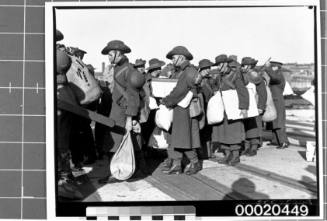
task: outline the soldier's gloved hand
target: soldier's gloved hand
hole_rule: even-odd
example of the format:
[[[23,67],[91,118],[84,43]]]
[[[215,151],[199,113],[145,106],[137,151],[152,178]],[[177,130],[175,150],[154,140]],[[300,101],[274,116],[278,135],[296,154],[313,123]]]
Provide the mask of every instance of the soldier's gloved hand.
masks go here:
[[[132,127],[133,132],[137,133],[141,133],[141,127],[139,122],[135,120],[133,120]]]
[[[132,122],[132,118],[131,117],[127,117],[125,126],[126,132],[130,132],[133,128]]]
[[[247,117],[248,113],[247,115],[247,110],[245,109],[241,109],[241,114],[244,118],[248,118]]]

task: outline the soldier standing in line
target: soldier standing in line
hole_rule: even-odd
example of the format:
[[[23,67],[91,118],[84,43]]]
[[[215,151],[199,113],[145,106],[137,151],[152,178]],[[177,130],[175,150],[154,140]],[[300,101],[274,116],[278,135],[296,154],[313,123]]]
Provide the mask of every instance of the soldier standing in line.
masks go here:
[[[56,157],[58,168],[57,167],[58,172],[57,176],[58,182],[58,196],[63,198],[74,199],[74,200],[83,198],[82,194],[79,191],[74,179],[70,165],[70,155],[69,144],[71,137],[73,118],[73,114],[64,110],[57,109],[56,128],[57,130]],[[60,49],[57,49],[56,54],[56,60],[57,100],[58,105],[62,101],[68,102],[73,104],[78,105],[77,101],[74,94],[72,90],[67,83],[66,73],[70,67],[71,63],[71,60],[64,50]],[[63,39],[62,33],[57,30],[56,37],[56,41],[59,41]]]
[[[111,107],[109,118],[114,119],[116,124],[114,128],[106,128],[104,132],[103,145],[110,154],[109,161],[118,148],[124,136],[125,132],[131,132],[135,152],[135,156],[137,164],[137,170],[141,171],[135,174],[141,174],[143,169],[146,170],[145,161],[143,154],[141,150],[139,115],[141,106],[140,93],[145,81],[144,76],[138,71],[137,71],[129,61],[125,54],[130,53],[131,49],[123,42],[119,40],[113,40],[108,43],[101,52],[104,55],[108,55],[109,61],[113,66],[113,73],[111,85],[109,85],[112,90]],[[99,180],[100,183],[106,183],[116,181],[110,174]]]
[[[269,75],[270,79],[269,83],[269,87],[271,91],[273,100],[276,108],[277,114],[277,118],[273,121],[267,123],[268,128],[271,128],[274,136],[273,140],[278,144],[277,149],[283,149],[288,147],[289,143],[286,132],[286,114],[285,103],[283,93],[285,86],[286,82],[281,70],[283,63],[275,61],[270,61],[265,64],[265,72]]]
[[[206,59],[203,59],[199,61],[198,69],[202,77],[202,80],[200,86],[200,94],[201,92],[204,98],[204,113],[206,113],[207,107],[207,105],[210,99],[214,94],[214,92],[211,85],[212,83],[212,78],[210,74],[210,70],[213,64],[210,60]],[[205,120],[205,123],[204,128],[200,130],[200,134],[202,145],[207,148],[206,149],[205,151],[206,153],[204,157],[211,158],[213,151],[211,140],[212,126],[207,124]]]
[[[146,96],[146,101],[149,106],[150,99],[152,96],[152,94],[151,80],[160,76],[162,65],[163,67],[166,63],[156,58],[153,58],[149,60],[149,66],[145,69],[147,70],[146,77],[146,83],[145,83],[143,88],[145,92]],[[142,132],[145,143],[147,156],[154,156],[155,152],[150,148],[151,144],[149,142],[151,135],[154,130],[156,126],[155,122],[155,118],[156,110],[150,110],[149,115],[147,121],[142,124]],[[157,104],[159,104],[159,100],[155,98],[154,99],[156,100]]]
[[[136,59],[134,65],[133,65],[135,69],[137,69],[140,73],[144,74],[146,73],[145,71],[145,67],[146,61],[142,59]]]
[[[91,120],[75,115],[74,118],[72,137],[71,141],[71,145],[72,159],[74,166],[73,170],[77,171],[75,172],[82,171],[83,164],[93,164],[96,160],[95,142],[94,140],[92,131],[90,123],[91,123]],[[70,47],[68,50],[71,55],[76,57],[82,60],[87,52],[78,48],[74,47]],[[85,105],[80,105],[83,107],[95,111],[96,107],[96,102],[92,102],[91,104]],[[85,161],[84,158],[86,155],[87,159]]]
[[[173,162],[171,166],[163,170],[163,173],[170,174],[178,174],[182,173],[182,161],[183,155],[184,153],[191,162],[189,165],[184,171],[185,174],[190,175],[196,173],[202,169],[196,151],[201,145],[199,131],[199,123],[198,119],[190,117],[189,105],[186,109],[176,105],[185,97],[189,91],[192,91],[194,96],[197,96],[196,85],[196,79],[199,74],[195,68],[189,63],[193,58],[192,54],[183,46],[177,46],[168,53],[166,57],[172,61],[174,65],[178,67],[179,72],[173,76],[178,79],[177,85],[176,86],[169,95],[162,99],[162,103],[168,108],[173,108],[173,121],[171,131],[171,137],[168,149],[169,158],[173,158]]]
[[[218,160],[219,163],[226,164],[233,166],[240,162],[240,158],[239,153],[242,143],[245,139],[245,134],[243,121],[242,119],[236,120],[228,120],[227,116],[225,111],[223,122],[213,125],[212,138],[212,142],[220,142],[220,148],[225,152],[225,157]],[[239,100],[239,109],[241,110],[241,114],[246,115],[249,104],[249,95],[247,90],[242,79],[241,74],[239,70],[240,64],[234,60],[228,59],[226,55],[221,55],[216,57],[216,63],[221,74],[217,80],[218,90],[223,91],[234,89],[236,89]],[[228,66],[225,65],[228,61]]]
[[[258,96],[257,105],[259,116],[250,118],[243,119],[246,136],[246,140],[244,142],[244,150],[241,155],[253,156],[257,154],[257,150],[259,145],[262,134],[262,115],[266,107],[267,93],[264,81],[262,77],[255,71],[252,69],[256,66],[257,61],[249,57],[243,57],[241,64],[241,72],[242,72],[245,85],[249,83],[253,83],[256,87],[256,91]]]

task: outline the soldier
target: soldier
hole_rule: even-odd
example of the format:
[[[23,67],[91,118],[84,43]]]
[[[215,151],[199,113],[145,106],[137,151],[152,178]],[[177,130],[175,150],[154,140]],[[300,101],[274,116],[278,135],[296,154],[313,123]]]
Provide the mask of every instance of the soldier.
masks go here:
[[[208,102],[212,95],[213,97],[213,91],[211,85],[211,79],[210,70],[214,63],[207,59],[203,59],[199,61],[198,69],[202,77],[201,86],[201,91],[203,94],[205,99],[205,103],[209,103]]]
[[[166,56],[168,59],[172,60],[173,63],[180,71],[173,76],[178,79],[177,85],[169,95],[162,99],[162,103],[167,107],[173,109],[173,121],[171,131],[171,137],[168,150],[169,157],[173,159],[172,165],[166,169],[162,170],[165,174],[178,174],[182,173],[182,164],[183,152],[191,162],[184,171],[185,174],[190,175],[196,173],[202,169],[196,153],[196,148],[199,148],[201,145],[199,133],[199,124],[198,119],[190,117],[189,105],[187,108],[183,108],[177,105],[186,95],[191,90],[196,97],[197,95],[195,81],[199,73],[197,71],[190,63],[189,61],[193,59],[192,55],[184,46],[177,46],[170,51]]]
[[[71,136],[73,120],[73,114],[64,110],[58,109],[57,112],[57,120],[56,124],[57,134],[57,141],[56,146],[57,150],[58,174],[58,196],[60,197],[72,199],[82,199],[83,197],[81,193],[78,190],[73,178],[72,171],[70,167],[70,152],[69,148]],[[61,101],[65,101],[77,105],[78,105],[77,101],[74,94],[72,90],[67,83],[66,73],[70,67],[71,63],[71,59],[65,52],[61,50],[57,50],[56,57],[57,99],[58,105]]]
[[[242,143],[245,139],[245,135],[243,122],[241,119],[237,120],[228,120],[225,111],[223,122],[213,126],[212,131],[212,142],[219,142],[221,149],[225,152],[225,157],[218,160],[219,163],[226,164],[233,166],[239,163],[240,161],[239,153]],[[220,71],[220,75],[217,79],[218,90],[223,91],[234,89],[236,89],[239,100],[239,108],[244,116],[245,115],[249,106],[249,95],[247,90],[244,84],[239,68],[240,64],[236,61],[229,58],[225,55],[220,55],[216,57],[216,61],[215,65],[218,65],[218,70]]]
[[[285,79],[282,73],[281,69],[283,64],[281,62],[273,61],[269,61],[271,62],[266,62],[265,67],[265,72],[269,75],[270,79],[269,83],[269,87],[271,91],[273,100],[276,108],[277,114],[277,118],[272,122],[267,123],[268,127],[272,129],[274,137],[278,145],[276,149],[283,149],[289,147],[289,142],[286,133],[286,125],[285,127],[286,120],[286,116],[285,103],[283,93],[285,86]]]
[[[82,170],[83,164],[93,164],[96,160],[95,142],[93,136],[91,125],[91,120],[75,115],[74,118],[72,137],[71,141],[71,145],[72,159],[74,166],[73,170],[77,172]],[[84,56],[87,52],[78,48],[70,47],[68,50],[71,55],[76,57],[82,60]],[[90,104],[86,105],[81,105],[85,108],[95,111],[96,109],[96,100]],[[90,72],[94,74],[94,68],[89,66]],[[84,158],[86,155],[87,159],[85,161]]]
[[[111,155],[117,150],[126,131],[131,133],[134,146],[136,161],[140,165],[137,165],[137,169],[146,169],[143,155],[141,151],[139,115],[141,105],[140,96],[140,90],[143,86],[145,81],[145,77],[130,64],[128,59],[125,54],[130,53],[131,49],[120,40],[113,40],[108,43],[101,52],[104,55],[108,55],[109,61],[113,66],[112,95],[111,109],[108,117],[114,119],[116,124],[114,128],[106,129],[104,133],[103,145]],[[115,179],[109,175],[99,180],[100,183],[105,183],[115,181]]]
[[[142,59],[136,59],[135,64],[133,65],[135,69],[137,69],[140,73],[145,74],[145,67],[146,61]]]
[[[157,58],[153,58],[149,60],[149,66],[150,67],[146,68],[147,72],[146,77],[146,82],[143,88],[145,92],[146,96],[146,102],[149,106],[149,97],[152,96],[152,92],[151,83],[152,78],[156,78],[160,75],[162,66],[164,66],[166,62],[161,61]],[[147,145],[149,141],[149,139],[155,127],[156,127],[155,122],[155,116],[156,110],[151,110],[148,117],[147,121],[142,124],[142,132],[145,143]],[[159,105],[159,101],[157,98],[157,102]]]
[[[242,72],[245,85],[249,83],[255,84],[258,97],[257,105],[259,116],[251,118],[244,119],[244,124],[246,136],[246,140],[244,142],[244,150],[241,155],[253,156],[257,154],[257,149],[260,144],[260,140],[262,135],[262,115],[265,109],[267,98],[267,93],[264,81],[262,77],[255,71],[252,69],[256,66],[257,61],[249,57],[243,57],[241,64],[241,72]]]
[[[198,69],[202,77],[202,80],[200,86],[200,93],[203,95],[204,99],[203,106],[204,104],[204,113],[206,113],[207,107],[207,105],[210,99],[214,94],[214,92],[212,88],[212,78],[210,72],[210,70],[213,64],[210,60],[206,59],[203,59],[199,61]],[[203,158],[211,158],[213,150],[213,148],[211,142],[211,137],[212,129],[211,125],[208,125],[205,120],[203,129],[200,130],[200,133],[201,141],[204,147],[206,147],[206,150],[202,150],[205,151],[202,155]]]

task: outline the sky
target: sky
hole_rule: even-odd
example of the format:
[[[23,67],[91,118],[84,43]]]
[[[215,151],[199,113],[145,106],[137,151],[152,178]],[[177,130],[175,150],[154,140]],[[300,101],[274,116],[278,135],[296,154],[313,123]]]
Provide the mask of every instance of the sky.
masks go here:
[[[100,71],[102,62],[108,63],[108,57],[100,53],[109,41],[118,39],[123,41],[133,50],[128,56],[133,63],[138,57],[147,60],[153,58],[159,58],[167,63],[166,54],[174,47],[180,45],[186,46],[194,57],[193,62],[196,66],[199,60],[206,58],[212,60],[219,54],[236,55],[240,61],[242,57],[250,56],[259,60],[259,65],[264,63],[269,58],[286,63],[290,62],[307,63],[314,63],[314,12],[306,7],[286,7],[280,8],[274,7],[264,8],[197,8],[133,9],[56,9],[56,21],[57,27],[64,35],[64,40],[60,41],[67,46],[78,47],[88,52],[84,58],[85,64],[91,64]]]

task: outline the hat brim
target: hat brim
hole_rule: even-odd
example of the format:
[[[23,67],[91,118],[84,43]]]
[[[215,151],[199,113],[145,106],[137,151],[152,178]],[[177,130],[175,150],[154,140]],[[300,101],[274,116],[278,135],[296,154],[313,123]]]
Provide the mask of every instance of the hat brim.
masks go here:
[[[244,65],[253,65],[253,63],[251,62],[244,62],[240,64],[243,66]]]
[[[136,63],[132,66],[136,67],[134,68],[141,67],[145,66],[146,62],[141,62],[143,63]]]
[[[282,66],[283,64],[283,63],[275,61],[270,61],[270,64],[273,66]]]
[[[203,66],[198,66],[198,69],[202,70],[203,69],[212,67],[214,63],[211,62],[210,64],[207,64]]]
[[[172,51],[170,51],[166,56],[166,58],[172,60],[173,56],[178,54]],[[193,55],[189,53],[184,53],[186,54],[179,54],[185,56],[188,60],[192,60],[193,59]]]
[[[216,66],[220,64],[221,63],[229,63],[233,61],[233,59],[229,58],[225,58],[227,59],[217,61],[211,66]]]
[[[103,55],[107,55],[111,50],[116,50],[120,51],[125,54],[130,53],[131,51],[131,50],[128,46],[118,47],[120,48],[110,47],[107,45],[107,46],[103,48],[101,52]]]
[[[158,68],[160,68],[165,65],[165,62],[160,62],[158,63],[157,63],[148,67],[148,68],[145,69],[147,70],[152,70]]]

